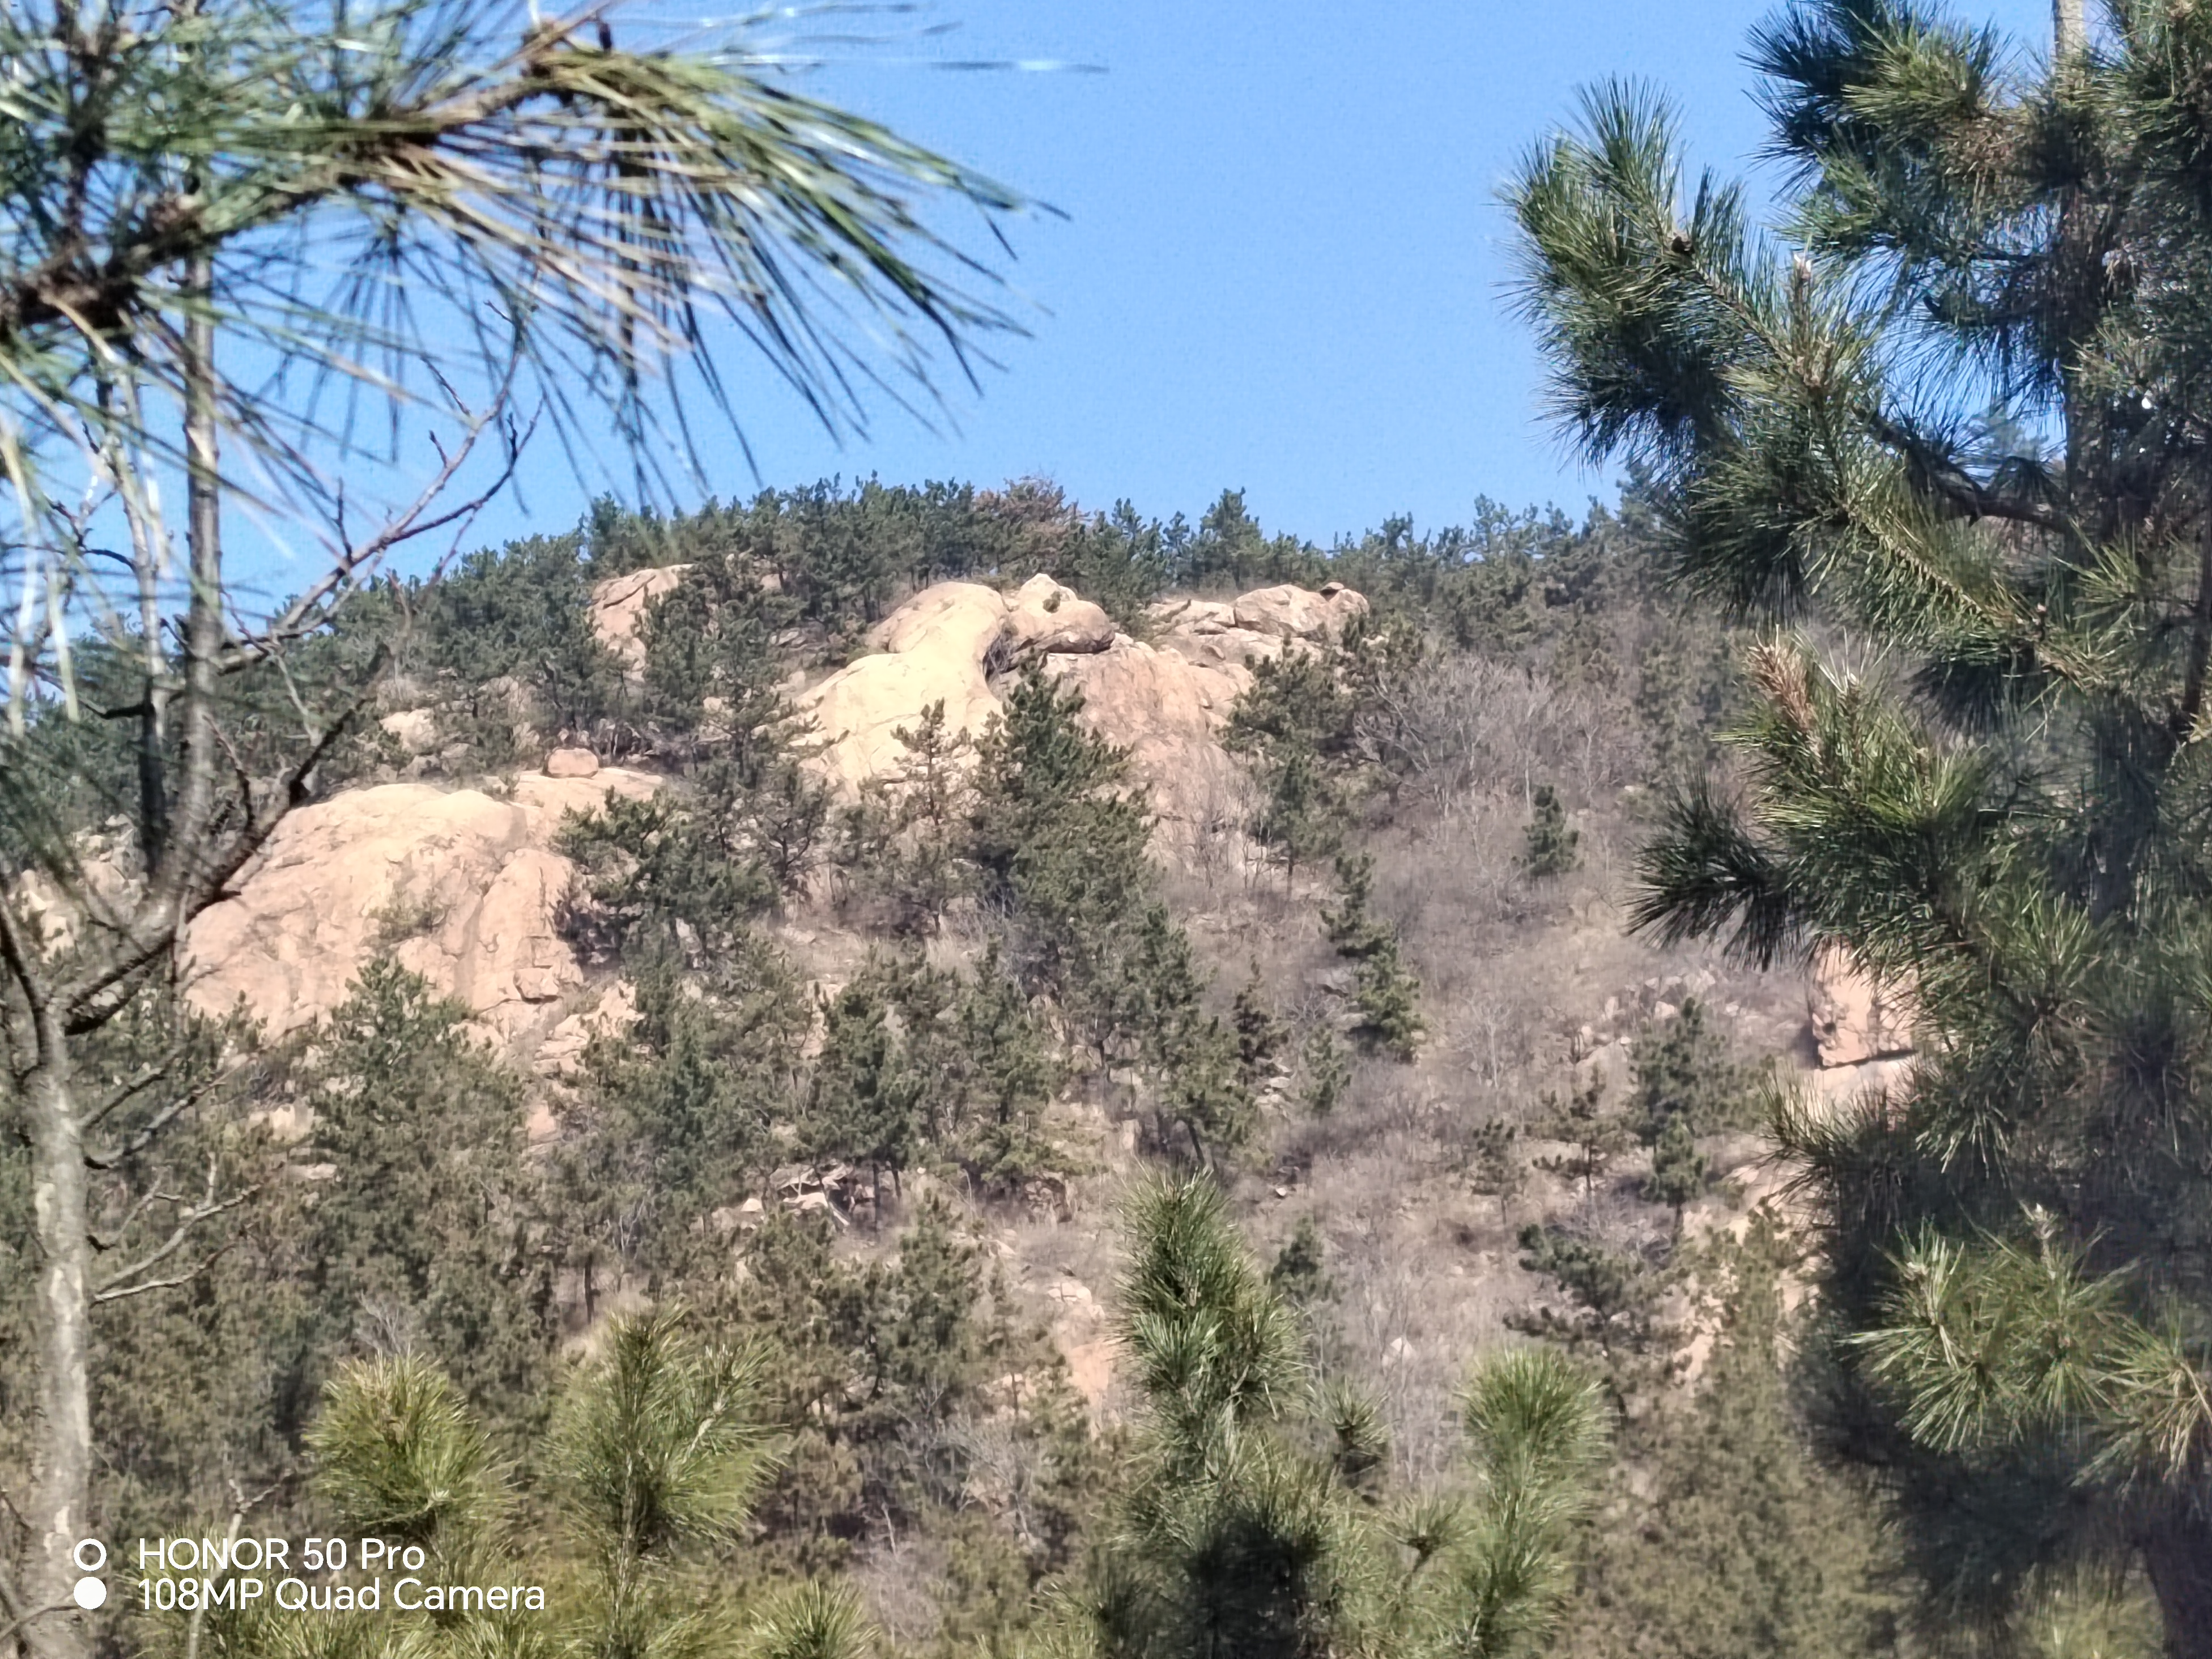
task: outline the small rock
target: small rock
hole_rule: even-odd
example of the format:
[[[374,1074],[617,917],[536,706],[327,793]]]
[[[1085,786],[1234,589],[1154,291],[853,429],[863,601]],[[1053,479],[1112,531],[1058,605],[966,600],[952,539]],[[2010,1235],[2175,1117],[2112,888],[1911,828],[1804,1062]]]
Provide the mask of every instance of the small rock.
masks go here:
[[[1285,1199],[1290,1196],[1291,1188],[1282,1186],[1277,1186],[1273,1189],[1274,1196],[1279,1199]]]
[[[599,769],[599,763],[595,754],[588,749],[568,747],[556,749],[549,754],[544,768],[546,775],[555,778],[588,778],[595,775]]]

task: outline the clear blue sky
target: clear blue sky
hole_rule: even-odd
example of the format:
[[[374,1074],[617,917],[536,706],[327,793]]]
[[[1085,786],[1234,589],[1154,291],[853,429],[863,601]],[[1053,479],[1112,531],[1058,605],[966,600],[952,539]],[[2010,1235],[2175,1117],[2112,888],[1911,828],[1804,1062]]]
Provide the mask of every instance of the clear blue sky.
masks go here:
[[[927,16],[961,27],[811,77],[808,89],[854,106],[1054,204],[1070,216],[1015,223],[1013,280],[1035,304],[1032,338],[1004,342],[1005,373],[986,372],[980,397],[955,388],[952,431],[933,434],[886,406],[866,442],[831,443],[780,387],[739,377],[763,476],[777,485],[875,471],[890,482],[1048,475],[1089,506],[1128,496],[1146,514],[1199,513],[1224,486],[1241,487],[1265,525],[1324,540],[1407,511],[1426,526],[1464,520],[1476,495],[1578,508],[1614,480],[1579,471],[1537,421],[1535,354],[1504,301],[1509,232],[1495,194],[1526,145],[1569,112],[1576,85],[1609,75],[1641,76],[1677,97],[1696,159],[1741,171],[1763,137],[1741,52],[1769,0],[1561,0],[1510,6],[1490,0],[1391,0],[1352,6],[1297,0],[936,0]],[[549,445],[526,467],[524,499],[487,519],[486,538],[573,524],[590,489]],[[915,57],[1054,59],[1101,65],[1106,73],[939,73],[912,65]],[[1964,10],[2039,46],[2048,27],[2048,0],[1969,0]],[[724,496],[750,495],[755,482],[732,445],[717,451],[711,485]]]

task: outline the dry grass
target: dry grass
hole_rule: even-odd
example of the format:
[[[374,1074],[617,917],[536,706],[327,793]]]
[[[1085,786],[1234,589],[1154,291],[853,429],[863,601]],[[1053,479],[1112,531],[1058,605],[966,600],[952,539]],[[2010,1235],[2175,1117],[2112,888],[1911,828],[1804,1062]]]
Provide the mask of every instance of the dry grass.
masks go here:
[[[1417,1483],[1443,1477],[1461,1456],[1458,1390],[1483,1349],[1513,1338],[1505,1318],[1545,1295],[1546,1284],[1521,1267],[1515,1234],[1529,1219],[1571,1221],[1624,1244],[1649,1245],[1668,1219],[1637,1196],[1640,1161],[1625,1158],[1594,1203],[1572,1182],[1538,1171],[1510,1201],[1473,1192],[1465,1172],[1470,1133],[1493,1116],[1527,1124],[1543,1097],[1590,1066],[1625,1079],[1628,1042],[1654,1012],[1698,994],[1747,1059],[1788,1050],[1803,1031],[1803,986],[1795,975],[1745,973],[1706,948],[1663,949],[1626,933],[1638,797],[1627,784],[1644,766],[1626,710],[1606,696],[1463,659],[1423,672],[1364,740],[1408,757],[1397,799],[1379,804],[1358,845],[1375,857],[1374,906],[1400,929],[1407,965],[1419,977],[1428,1036],[1413,1064],[1362,1057],[1340,1109],[1322,1121],[1286,1109],[1270,1119],[1235,1185],[1237,1205],[1264,1265],[1307,1215],[1322,1229],[1335,1295],[1316,1308],[1318,1364],[1364,1382],[1384,1402],[1399,1474]],[[1257,862],[1238,828],[1239,804],[1225,799],[1200,823],[1170,825],[1162,885],[1214,977],[1219,1004],[1255,975],[1298,1042],[1317,1025],[1345,1026],[1349,977],[1325,938],[1318,912],[1334,897],[1333,878],[1302,872],[1294,886]],[[1072,1218],[998,1210],[987,1219],[998,1263],[1018,1303],[1070,1349],[1106,1335],[1118,1258],[1118,1201],[1136,1162],[1103,1121],[1096,1125],[1097,1167],[1078,1182]],[[927,1639],[927,1561],[875,1549],[867,1569],[872,1607],[901,1648]],[[1534,786],[1559,787],[1579,834],[1580,865],[1565,876],[1534,881],[1520,864]],[[809,969],[849,969],[855,942],[822,927]],[[939,949],[959,957],[975,948],[954,926]],[[1070,1281],[1091,1292],[1087,1308],[1064,1299]]]
[[[1375,907],[1399,926],[1407,963],[1419,978],[1429,1036],[1413,1065],[1363,1059],[1341,1108],[1329,1118],[1277,1121],[1238,1192],[1255,1249],[1270,1260],[1305,1214],[1321,1227],[1337,1296],[1318,1310],[1322,1365],[1359,1378],[1385,1402],[1400,1474],[1415,1481],[1441,1477],[1461,1455],[1456,1395],[1480,1351],[1510,1336],[1504,1318],[1545,1288],[1521,1266],[1514,1235],[1526,1220],[1574,1218],[1624,1243],[1649,1243],[1665,1225],[1664,1213],[1636,1198],[1639,1164],[1625,1158],[1594,1206],[1571,1183],[1538,1172],[1509,1204],[1473,1193],[1463,1173],[1468,1134],[1491,1116],[1526,1123],[1542,1096],[1589,1064],[1625,1077],[1629,1039],[1656,1009],[1699,994],[1747,1056],[1787,1048],[1803,1025],[1802,986],[1793,976],[1737,971],[1709,948],[1663,949],[1625,932],[1630,854],[1638,836],[1619,787],[1632,774],[1618,721],[1593,700],[1467,664],[1420,691],[1431,755],[1386,823],[1361,841],[1376,859]],[[1317,920],[1330,886],[1304,882],[1286,895],[1279,874],[1237,879],[1219,863],[1175,872],[1173,892],[1225,994],[1253,969],[1296,1030],[1343,1019],[1343,975]],[[1533,881],[1519,864],[1534,782],[1558,782],[1574,811],[1583,861],[1567,876]],[[1458,720],[1458,750],[1436,736]]]

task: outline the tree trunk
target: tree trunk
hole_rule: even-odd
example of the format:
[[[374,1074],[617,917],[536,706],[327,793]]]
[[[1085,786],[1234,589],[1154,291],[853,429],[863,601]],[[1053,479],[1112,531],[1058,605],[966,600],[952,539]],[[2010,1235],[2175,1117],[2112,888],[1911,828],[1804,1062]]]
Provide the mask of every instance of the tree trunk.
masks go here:
[[[74,1548],[90,1531],[88,1491],[92,1455],[88,1401],[90,1241],[87,1171],[58,1015],[49,1010],[40,1018],[42,1059],[26,1079],[23,1091],[33,1160],[33,1224],[40,1259],[35,1295],[39,1413],[34,1471],[26,1518],[33,1534],[22,1580],[25,1615],[34,1615],[21,1634],[35,1659],[82,1659],[90,1649],[82,1616],[73,1605]]]
[[[2195,1514],[2179,1509],[2145,1536],[2142,1547],[2146,1568],[2163,1616],[2167,1654],[2173,1659],[2212,1659],[2212,1516],[2200,1508]]]
[[[2087,35],[2083,0],[2053,0],[2053,63],[2058,64],[2081,52],[2087,46]]]
[[[31,1025],[28,1046],[34,1060],[21,1081],[33,1155],[34,1232],[40,1259],[34,1303],[39,1413],[29,1513],[30,1557],[22,1577],[27,1624],[21,1634],[33,1659],[85,1659],[91,1649],[82,1615],[74,1606],[75,1546],[90,1534],[89,1322],[92,1303],[89,1196],[81,1124],[76,1115],[67,1009],[25,986]],[[185,423],[188,503],[189,586],[183,636],[183,687],[175,800],[156,803],[160,863],[148,871],[149,899],[162,907],[165,941],[186,918],[188,902],[212,864],[221,749],[216,714],[224,629],[213,324],[204,313],[186,317]],[[199,258],[188,270],[187,283],[204,303],[212,282],[208,261]],[[19,982],[28,970],[14,963]]]
[[[185,436],[187,464],[189,592],[184,630],[182,717],[179,724],[178,775],[167,849],[179,892],[201,877],[209,860],[208,831],[216,812],[216,791],[221,764],[216,711],[225,631],[216,388],[213,323],[202,314],[186,320]],[[188,276],[189,285],[204,301],[213,278],[205,261],[195,261]],[[185,916],[174,915],[172,925],[181,925]]]

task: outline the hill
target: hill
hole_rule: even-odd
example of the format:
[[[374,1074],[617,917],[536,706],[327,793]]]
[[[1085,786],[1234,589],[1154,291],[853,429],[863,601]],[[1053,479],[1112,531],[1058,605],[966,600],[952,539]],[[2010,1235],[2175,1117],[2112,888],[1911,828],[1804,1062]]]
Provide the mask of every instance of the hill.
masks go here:
[[[347,624],[398,641],[381,698],[260,856],[191,930],[177,989],[218,1046],[196,1139],[260,1182],[207,1272],[118,1331],[102,1399],[126,1446],[106,1498],[118,1530],[186,1504],[213,1515],[246,1470],[308,1515],[303,1438],[319,1387],[348,1356],[404,1349],[435,1358],[519,1453],[543,1422],[563,1356],[589,1351],[611,1313],[673,1305],[760,1345],[791,1453],[726,1588],[742,1604],[794,1572],[846,1574],[896,1651],[1018,1642],[1054,1578],[1081,1570],[1142,1410],[1115,1335],[1123,1193],[1149,1168],[1210,1169],[1326,1376],[1371,1388],[1379,1467],[1407,1490],[1458,1479],[1457,1395],[1475,1356],[1537,1335],[1589,1358],[1623,1413],[1624,1463],[1569,1641],[1613,1651],[1624,1620],[1663,1646],[1670,1498],[1716,1376],[1771,1445],[1729,1526],[1769,1502],[1853,1607],[1883,1607],[1893,1566],[1814,1454],[1776,1357],[1729,1363],[1747,1296],[1789,1297],[1796,1242],[1756,1133],[1766,1066],[1832,1096],[1874,1080],[1904,1039],[1844,973],[1762,976],[1626,931],[1638,815],[1673,772],[1704,763],[1728,708],[1727,640],[1656,597],[1632,510],[1583,523],[1487,511],[1474,530],[1416,539],[1404,524],[1331,550],[1263,536],[1229,495],[1196,526],[1080,514],[1038,485],[993,492],[815,489],[665,521],[603,509],[580,532],[483,552],[439,585],[366,595]],[[46,896],[54,949],[96,919]],[[1797,1578],[1771,1573],[1735,1591],[1788,1601]],[[196,1377],[187,1398],[149,1401],[147,1376]],[[80,834],[114,836],[91,802]]]

